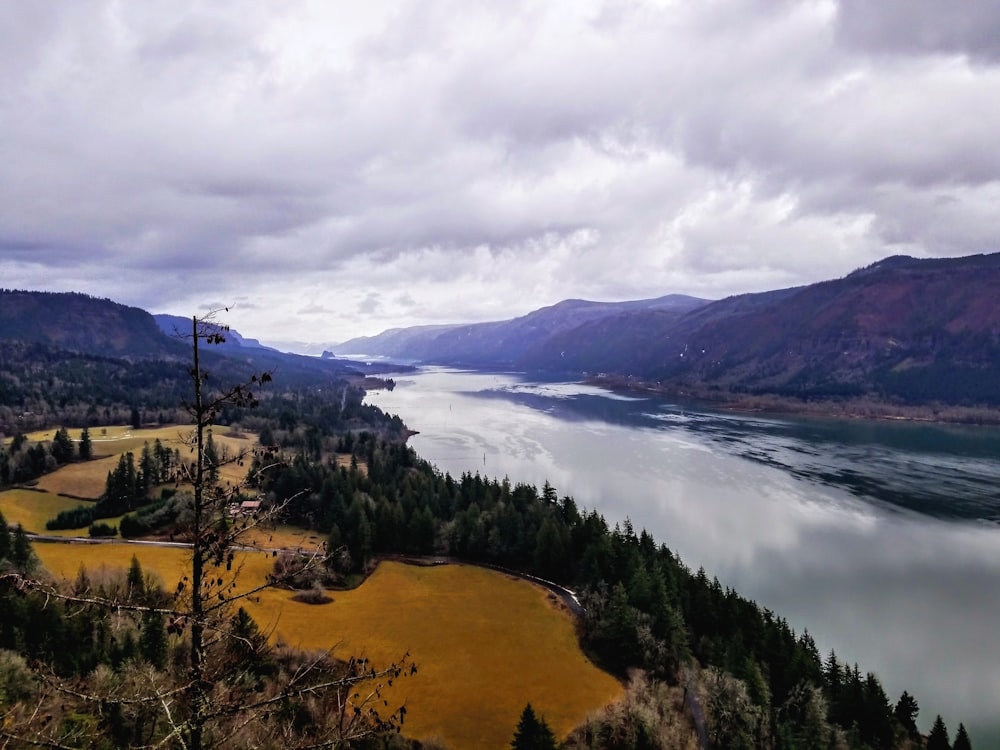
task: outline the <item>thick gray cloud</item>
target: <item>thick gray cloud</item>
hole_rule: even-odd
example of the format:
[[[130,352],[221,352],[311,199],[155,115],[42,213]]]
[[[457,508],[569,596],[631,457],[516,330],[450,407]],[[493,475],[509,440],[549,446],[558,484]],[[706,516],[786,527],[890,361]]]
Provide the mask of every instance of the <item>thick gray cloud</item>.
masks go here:
[[[911,54],[916,53],[956,55],[992,62],[1000,61],[1000,5],[990,0],[964,0],[960,3],[944,3],[933,0],[882,0],[878,2],[863,0],[841,0],[841,10],[838,21],[838,33],[845,43],[877,54],[894,53]]]
[[[232,324],[258,338],[333,341],[398,325],[511,317],[567,297],[619,299],[683,292],[713,297],[834,277],[889,254],[953,255],[997,250],[1000,153],[991,142],[999,128],[996,12],[990,3],[912,3],[617,0],[536,4],[511,2],[374,2],[346,9],[324,3],[286,4],[260,0],[210,3],[80,1],[72,4],[0,2],[0,275],[5,286],[84,291],[159,311],[186,313],[220,302],[234,306]]]

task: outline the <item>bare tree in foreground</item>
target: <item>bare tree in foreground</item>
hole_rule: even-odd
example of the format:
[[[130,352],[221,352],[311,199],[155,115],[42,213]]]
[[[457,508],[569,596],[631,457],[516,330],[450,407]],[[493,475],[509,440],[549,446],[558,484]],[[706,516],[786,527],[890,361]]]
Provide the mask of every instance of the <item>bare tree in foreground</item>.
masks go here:
[[[273,579],[248,587],[238,585],[248,531],[277,519],[290,498],[254,516],[230,517],[229,506],[241,497],[241,487],[220,482],[217,452],[209,449],[209,429],[225,407],[251,408],[257,404],[261,387],[271,380],[267,373],[223,390],[212,390],[201,362],[201,346],[224,342],[225,329],[208,317],[193,317],[189,336],[192,348],[192,401],[186,405],[195,423],[189,440],[193,459],[186,467],[192,487],[188,520],[183,530],[192,550],[190,570],[169,594],[153,589],[134,570],[124,582],[90,582],[83,571],[71,591],[14,570],[0,576],[7,585],[63,603],[67,617],[93,618],[99,612],[104,625],[126,638],[139,628],[138,657],[114,669],[102,664],[83,678],[61,678],[43,664],[27,664],[38,684],[31,697],[5,706],[0,691],[0,747],[177,747],[192,750],[215,747],[342,747],[360,738],[400,729],[406,708],[391,710],[383,692],[397,679],[415,670],[406,660],[378,668],[363,659],[335,660],[329,653],[309,654],[273,647],[240,604],[280,581]],[[328,556],[316,551],[296,570],[297,574],[325,565]],[[175,658],[158,668],[167,647],[156,639],[169,633]],[[244,465],[245,451],[222,462]]]

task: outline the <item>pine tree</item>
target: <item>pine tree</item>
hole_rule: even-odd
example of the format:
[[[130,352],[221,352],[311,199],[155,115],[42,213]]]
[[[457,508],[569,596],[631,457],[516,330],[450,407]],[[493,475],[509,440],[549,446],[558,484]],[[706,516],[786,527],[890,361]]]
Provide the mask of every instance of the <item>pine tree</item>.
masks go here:
[[[917,701],[905,690],[896,705],[894,712],[895,717],[904,729],[913,736],[917,733],[917,727],[915,721],[919,708]]]
[[[10,560],[18,570],[24,573],[29,574],[33,572],[37,566],[37,560],[31,547],[30,541],[22,526],[19,523],[15,528],[13,535],[11,546]]]
[[[927,739],[926,750],[952,750],[948,735],[947,729],[941,716],[937,715]]]
[[[529,702],[522,712],[511,743],[512,750],[556,750],[557,745],[554,734],[542,717],[537,716]]]
[[[146,590],[145,578],[141,566],[137,557],[133,554],[130,564],[126,579],[126,583],[129,597],[141,600],[145,598]]]
[[[150,490],[158,481],[158,469],[152,452],[148,443],[144,443],[139,465],[138,481],[139,485],[138,491],[142,498],[147,498]]]
[[[51,448],[51,452],[53,456],[58,464],[65,464],[72,460],[74,452],[74,447],[71,439],[65,428],[60,428],[54,435]]]
[[[159,484],[171,480],[172,452],[167,448],[165,448],[160,440],[156,439],[154,443],[153,452],[154,457],[155,477],[154,484]]]
[[[81,432],[78,449],[80,460],[90,460],[92,456],[92,445],[88,427],[84,426]]]
[[[138,645],[138,650],[141,657],[146,661],[161,670],[166,664],[168,652],[168,642],[163,615],[156,611],[146,611],[142,617],[142,623]]]
[[[971,742],[967,732],[964,726],[964,724],[960,723],[955,738],[953,745],[953,750],[972,750]]]
[[[210,481],[216,481],[219,476],[219,456],[213,436],[213,432],[210,428],[207,433],[207,439],[204,449],[204,455],[205,467]]]

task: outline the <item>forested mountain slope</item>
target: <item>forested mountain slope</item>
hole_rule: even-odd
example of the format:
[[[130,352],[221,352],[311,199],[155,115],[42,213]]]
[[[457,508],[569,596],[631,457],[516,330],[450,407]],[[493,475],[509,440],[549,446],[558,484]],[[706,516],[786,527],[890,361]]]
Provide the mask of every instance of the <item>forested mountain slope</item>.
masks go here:
[[[594,302],[583,300],[567,300],[511,320],[456,326],[432,326],[389,330],[378,336],[351,340],[334,347],[334,351],[343,353],[362,352],[373,355],[471,367],[523,367],[528,359],[551,348],[553,339],[582,325],[639,310],[675,317],[706,304],[706,300],[680,295],[669,295],[661,298],[613,303]]]
[[[893,257],[842,278],[782,292],[723,300],[687,316],[661,344],[661,350],[637,374],[646,379],[790,396],[819,397],[867,395],[913,403],[940,401],[948,403],[1000,404],[1000,390],[996,386],[1000,369],[1000,254],[951,259],[920,260],[903,257]]]
[[[149,312],[81,294],[2,290],[0,294],[0,432],[9,435],[58,425],[75,426],[186,419],[181,408],[188,387],[189,345],[182,337],[190,331],[180,327],[181,336],[165,334]],[[350,383],[359,380],[372,369],[349,362],[288,354],[247,342],[238,333],[226,331],[227,343],[206,349],[202,358],[217,383],[241,382],[252,373],[270,372],[279,378],[283,390],[317,394],[325,391],[341,395]],[[190,328],[190,319],[171,318],[164,323],[173,329],[182,321]],[[357,392],[349,401],[360,401],[361,388],[351,386]]]
[[[918,259],[896,255],[840,278],[801,287],[735,296],[709,303],[691,298],[666,297],[651,301],[594,307],[594,303],[567,301],[511,321],[478,324],[418,335],[408,328],[368,340],[385,344],[375,353],[465,367],[509,366],[529,370],[547,370],[575,378],[600,373],[656,387],[706,396],[714,394],[760,394],[809,400],[859,397],[906,405],[934,403],[992,407],[1000,402],[1000,253],[947,259]]]
[[[0,340],[17,340],[41,343],[64,350],[90,354],[128,357],[183,356],[185,347],[163,335],[150,314],[141,309],[78,293],[53,293],[17,290],[0,290]]]

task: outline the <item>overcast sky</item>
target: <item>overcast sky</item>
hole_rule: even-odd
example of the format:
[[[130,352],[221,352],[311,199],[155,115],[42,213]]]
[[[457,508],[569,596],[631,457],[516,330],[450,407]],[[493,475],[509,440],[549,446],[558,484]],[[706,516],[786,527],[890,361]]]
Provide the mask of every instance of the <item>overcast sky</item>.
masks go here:
[[[0,287],[85,292],[151,310],[187,315],[219,305],[233,306],[228,320],[244,334],[270,341],[333,342],[402,325],[504,319],[568,298],[619,300],[683,293],[712,298],[838,277],[887,255],[950,256],[1000,250],[1000,4],[987,0],[798,2],[775,0],[622,2],[493,0],[349,2],[0,0]]]

